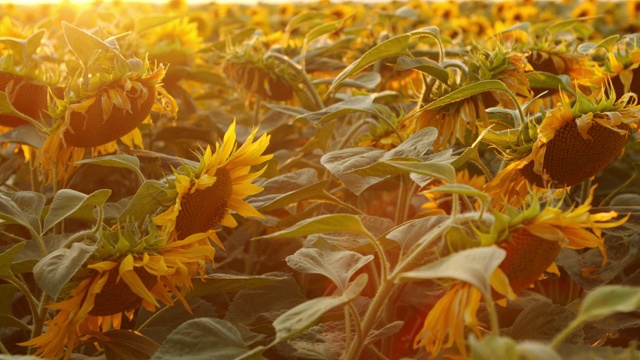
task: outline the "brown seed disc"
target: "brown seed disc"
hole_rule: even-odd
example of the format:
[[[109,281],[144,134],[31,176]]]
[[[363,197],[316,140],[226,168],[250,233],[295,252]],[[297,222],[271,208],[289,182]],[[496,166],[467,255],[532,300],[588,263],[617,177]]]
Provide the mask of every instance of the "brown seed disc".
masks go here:
[[[561,127],[547,144],[543,164],[543,168],[550,177],[553,187],[573,186],[594,176],[607,166],[614,158],[620,154],[626,143],[628,134],[622,135],[608,128],[594,122],[587,132],[591,139],[586,139],[579,133],[575,121],[571,121]],[[534,164],[532,160],[520,170],[522,174],[529,182],[541,187],[545,187],[542,177],[533,171]],[[624,124],[621,129],[629,128]]]
[[[632,70],[633,77],[630,86],[629,92],[636,93],[634,94],[640,95],[640,67]],[[614,91],[618,99],[625,94],[624,86],[619,76],[616,76],[611,79]]]
[[[179,239],[184,239],[193,234],[205,232],[218,226],[227,213],[227,203],[232,194],[232,180],[229,171],[223,168],[218,168],[216,173],[217,181],[211,186],[204,189],[198,189],[191,193],[185,194],[181,200],[181,209],[177,216],[175,229]]]
[[[511,287],[516,293],[527,288],[537,280],[540,276],[554,261],[562,247],[559,242],[546,240],[532,234],[528,231],[522,228],[518,228],[511,233],[509,238],[499,245],[507,252],[505,259],[502,262],[499,267],[505,274],[509,278]]]
[[[96,296],[94,306],[88,314],[95,316],[105,316],[112,315],[134,309],[142,305],[142,300],[139,296],[135,294],[123,280],[116,282],[118,275],[118,269],[117,267],[109,271],[109,276],[102,290]],[[148,290],[155,287],[158,282],[157,276],[150,274],[142,267],[134,267],[134,271]]]
[[[5,72],[0,72],[0,91],[6,92],[10,99],[12,99],[12,105],[20,112],[36,120],[41,119],[41,113],[48,109],[48,86],[35,83],[25,77]],[[5,114],[0,114],[0,126],[13,127],[20,126],[28,122],[16,116]],[[6,88],[13,79],[12,91]]]
[[[282,80],[277,78],[273,78],[269,77],[268,81],[270,93],[267,97],[268,98],[275,101],[285,101],[293,99],[293,87],[289,84]]]
[[[550,56],[546,57],[541,56],[538,58],[535,57],[533,53],[532,53],[527,56],[528,62],[535,71],[545,72],[550,73],[556,75],[561,75],[556,66],[554,62]]]
[[[102,105],[100,93],[95,102],[84,112],[72,112],[70,116],[70,123],[69,128],[64,133],[64,138],[67,144],[77,147],[93,147],[107,144],[118,139],[132,131],[143,122],[150,112],[156,97],[156,91],[154,87],[148,87],[148,96],[140,105],[136,105],[138,100],[133,96],[129,96],[132,112],[129,112],[114,105],[110,114],[107,119],[103,119]]]

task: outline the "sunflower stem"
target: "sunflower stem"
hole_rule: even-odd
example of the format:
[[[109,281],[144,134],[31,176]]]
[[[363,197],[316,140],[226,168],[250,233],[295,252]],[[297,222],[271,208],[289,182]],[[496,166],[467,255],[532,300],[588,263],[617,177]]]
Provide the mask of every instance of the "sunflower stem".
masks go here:
[[[30,310],[32,313],[34,325],[34,329],[37,323],[40,322],[39,310],[37,301],[31,292],[25,284],[21,281],[11,272],[9,272],[9,275],[2,278],[19,289],[24,295],[28,303]]]
[[[349,314],[351,310],[350,308],[346,307],[343,310],[344,314],[345,328],[345,349],[347,349],[350,347],[351,339],[351,331],[350,326],[351,322]],[[351,305],[350,302],[349,305]]]
[[[623,190],[628,188],[628,187],[639,179],[640,179],[640,172],[636,172],[635,174],[624,183],[612,191],[601,201],[599,205],[600,207],[605,206],[616,196]]]
[[[582,321],[575,318],[572,322],[559,333],[558,333],[548,346],[553,349],[557,349],[560,344],[570,335],[582,325]]]
[[[11,354],[1,341],[0,342],[0,352],[7,355],[11,355]]]
[[[172,308],[172,306],[167,305],[154,313],[142,324],[135,330],[139,332],[141,331],[145,328],[154,320],[165,312]],[[173,303],[175,303],[175,299],[172,299]]]
[[[279,53],[270,52],[265,55],[265,58],[269,57],[273,57],[279,60],[286,65],[295,73],[302,79],[303,85],[307,88],[308,92],[311,96],[316,109],[312,110],[320,110],[325,108],[324,104],[318,93],[316,89],[311,82],[308,76],[299,65],[294,62],[289,58]]]
[[[483,292],[483,296],[485,300],[485,304],[486,304],[490,319],[491,333],[494,335],[499,336],[499,332],[500,328],[499,323],[497,312],[494,300],[490,289],[489,291]]]
[[[351,126],[350,130],[348,132],[339,144],[337,150],[339,150],[344,149],[347,145],[353,138],[356,133],[367,123],[366,119],[364,119],[355,124],[355,126]]]

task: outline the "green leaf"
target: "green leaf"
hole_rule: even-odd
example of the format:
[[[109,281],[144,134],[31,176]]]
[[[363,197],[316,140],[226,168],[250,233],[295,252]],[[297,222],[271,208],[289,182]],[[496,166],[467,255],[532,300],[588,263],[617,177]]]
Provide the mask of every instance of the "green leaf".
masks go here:
[[[97,245],[88,245],[81,243],[75,243],[69,248],[61,248],[51,253],[40,260],[33,269],[34,277],[41,289],[54,298],[57,297],[62,289],[96,249]]]
[[[79,213],[85,211],[93,212],[94,206],[102,206],[107,200],[111,193],[111,189],[101,189],[96,191],[89,195],[70,189],[60,189],[55,195],[44,222],[44,228],[43,233],[48,231],[56,224],[75,213]]]
[[[435,78],[444,84],[448,84],[449,80],[449,74],[441,65],[434,61],[426,58],[415,58],[399,57],[394,68],[395,69],[400,71],[404,70],[413,69],[427,74]]]
[[[414,246],[425,241],[434,241],[431,231],[441,226],[450,217],[443,215],[436,215],[417,219],[406,222],[400,225],[391,231],[385,237],[399,243],[403,249],[405,253]]]
[[[470,338],[471,360],[491,360],[495,359],[508,360],[518,360],[520,359],[515,341],[507,337],[502,337],[493,335],[489,335],[480,340],[478,340],[475,336],[471,336]]]
[[[410,56],[411,55],[407,48],[408,42],[412,36],[409,34],[403,34],[384,41],[370,49],[361,57],[355,61],[342,71],[336,78],[331,85],[328,91],[330,93],[346,79],[362,70],[377,61],[389,56],[404,55]]]
[[[0,37],[0,44],[11,51],[15,62],[21,65],[25,68],[29,66],[29,62],[36,52],[41,43],[42,39],[46,32],[43,28],[31,34],[27,39],[23,39],[10,37]]]
[[[356,272],[365,265],[374,259],[372,255],[364,256],[356,252],[325,246],[321,248],[302,248],[292,255],[288,256],[285,260],[290,267],[299,272],[320,274],[328,278],[341,289],[345,289],[351,277]]]
[[[106,52],[114,48],[110,45],[86,31],[76,27],[67,22],[62,22],[65,39],[72,51],[85,67],[87,66],[93,53],[97,51],[102,51]]]
[[[364,177],[353,172],[356,170],[366,168],[376,163],[387,153],[383,150],[366,147],[359,147],[333,151],[326,154],[320,159],[321,164],[326,167],[329,171],[344,183],[346,187],[357,195],[361,194],[365,190],[369,187],[389,177],[389,175],[373,176]]]
[[[288,33],[302,24],[309,21],[319,19],[323,19],[329,16],[323,12],[311,11],[304,11],[292,17],[287,24],[285,30]]]
[[[577,51],[583,54],[586,54],[592,50],[598,48],[602,48],[608,51],[612,48],[619,39],[620,35],[615,34],[608,37],[604,39],[597,43],[585,43],[581,44],[577,47]]]
[[[386,325],[380,329],[370,333],[365,342],[365,345],[372,343],[376,341],[393,335],[400,331],[404,325],[404,321],[395,321]]]
[[[527,72],[526,76],[529,82],[531,88],[538,88],[545,89],[556,90],[560,89],[570,94],[574,94],[574,92],[565,81],[563,77],[553,74],[545,72],[539,71],[535,71],[533,72]]]
[[[147,15],[141,16],[136,18],[134,27],[136,35],[153,28],[159,26],[166,24],[172,21],[180,18],[182,16],[176,15],[153,14],[151,15]]]
[[[193,279],[193,289],[185,296],[188,298],[224,293],[237,292],[243,290],[266,286],[283,280],[284,277],[269,276],[263,275],[244,275],[216,274],[214,273],[200,279]]]
[[[174,330],[151,358],[151,360],[169,360],[180,359],[185,360],[234,359],[250,351],[244,343],[238,330],[231,324],[224,320],[213,318],[199,318],[187,321]]]
[[[486,204],[488,203],[491,197],[488,194],[469,185],[463,184],[445,184],[429,190],[428,189],[427,193],[440,194],[456,194],[461,195],[472,196],[478,198],[482,202]]]
[[[547,344],[539,342],[531,341],[524,341],[517,344],[517,348],[519,356],[519,359],[526,360],[561,360],[566,358],[561,356],[547,345]]]
[[[493,91],[497,90],[511,93],[511,91],[507,88],[505,84],[498,80],[483,80],[465,86],[454,91],[432,102],[420,109],[422,111],[435,109],[470,97],[487,91]]]
[[[387,160],[385,163],[406,171],[431,178],[441,179],[442,180],[449,183],[455,183],[455,178],[456,176],[454,167],[451,164],[438,162],[421,162],[401,160]]]
[[[4,142],[11,143],[15,143],[24,145],[28,145],[34,148],[38,148],[38,149],[42,147],[46,139],[40,131],[34,126],[29,124],[25,124],[14,128],[0,135],[0,143]],[[2,101],[1,97],[6,94],[0,92],[0,109],[2,106]]]
[[[304,40],[305,46],[310,43],[314,40],[321,36],[337,31],[344,27],[344,23],[353,16],[351,15],[336,21],[324,23],[310,30],[305,36]]]
[[[120,221],[126,221],[131,220],[136,222],[144,219],[149,214],[157,210],[158,207],[165,206],[174,201],[176,194],[174,189],[173,191],[166,189],[166,184],[156,180],[146,180],[140,187],[127,206],[119,217]]]
[[[17,255],[22,249],[26,243],[22,242],[24,243],[19,243],[15,245],[3,252],[0,256],[0,277],[8,276],[11,272],[11,266],[14,260]]]
[[[101,334],[100,343],[104,348],[104,352],[107,359],[116,360],[148,360],[161,346],[151,339],[133,330],[111,330]]]
[[[575,311],[563,306],[557,305],[544,301],[538,301],[527,306],[517,317],[514,322],[509,333],[510,337],[516,340],[526,340],[524,339],[543,341],[550,341],[575,318]],[[571,343],[582,342],[584,335],[584,331],[574,333],[575,338],[567,342]]]
[[[326,233],[334,233],[345,232],[362,234],[371,237],[373,236],[364,227],[361,221],[357,216],[348,214],[332,214],[328,215],[323,215],[301,221],[295,225],[286,229],[264,236],[254,238],[254,240],[259,239],[288,238],[301,237],[313,234]]]
[[[459,251],[437,261],[418,268],[412,271],[406,272],[401,274],[398,281],[402,282],[444,278],[451,278],[467,282],[480,290],[484,294],[490,293],[491,289],[490,283],[490,279],[494,271],[506,256],[506,250],[495,247],[478,247]]]
[[[33,234],[37,235],[41,234],[40,216],[45,202],[45,196],[39,193],[28,191],[22,191],[4,194],[0,194],[0,220],[4,220],[6,224],[14,223],[19,224],[27,228]]]
[[[591,292],[587,294],[582,303],[577,317],[575,321],[580,322],[593,322],[604,318],[615,313],[636,311],[640,308],[640,288],[620,285],[606,285],[597,288]]]
[[[5,328],[16,328],[21,329],[24,331],[31,332],[32,329],[27,325],[20,320],[15,317],[16,316],[5,314],[0,314],[0,327]],[[0,357],[1,360],[3,358],[1,357]]]
[[[114,167],[125,168],[131,170],[137,174],[142,181],[146,180],[140,170],[140,163],[137,157],[132,155],[122,154],[115,154],[113,155],[107,155],[95,158],[91,158],[82,160],[76,162],[76,164],[92,164],[109,167]]]
[[[324,188],[325,188],[329,180],[318,181],[316,169],[304,168],[296,171],[278,176],[269,180],[262,185],[264,189],[260,194],[251,198],[249,203],[257,209],[265,213],[273,210],[282,208],[290,204],[309,199],[320,199],[325,198]]]
[[[296,121],[304,119],[319,124],[323,124],[338,117],[356,112],[362,112],[372,114],[377,114],[373,105],[374,95],[360,95],[350,97],[345,100],[327,107],[318,111],[304,114],[299,116],[295,119]]]
[[[276,330],[276,337],[275,342],[281,342],[297,335],[310,327],[326,312],[333,308],[347,303],[354,300],[364,288],[368,280],[367,274],[363,273],[354,280],[348,287],[342,295],[338,296],[316,298],[303,303],[291,309],[283,314],[274,321],[273,325]]]

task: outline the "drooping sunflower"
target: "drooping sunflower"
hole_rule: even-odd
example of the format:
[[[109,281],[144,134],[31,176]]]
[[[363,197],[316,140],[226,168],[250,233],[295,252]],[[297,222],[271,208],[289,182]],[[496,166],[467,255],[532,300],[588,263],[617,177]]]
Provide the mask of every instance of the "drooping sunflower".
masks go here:
[[[486,108],[497,106],[501,104],[507,107],[514,107],[513,100],[502,92],[495,91],[481,93],[445,105],[437,108],[425,110],[418,109],[413,117],[409,117],[399,125],[398,129],[406,138],[413,132],[431,126],[438,129],[439,137],[434,146],[437,150],[448,146],[452,146],[458,141],[464,144],[473,143],[480,124],[485,127],[489,125]],[[465,75],[459,82],[446,86],[442,84],[435,86],[426,94],[427,98],[422,100],[427,104],[440,98],[459,88],[484,80],[499,80],[504,83],[520,102],[531,99],[532,95],[526,75],[527,63],[523,53],[506,50],[498,47],[494,50],[479,50],[467,59]]]
[[[92,156],[115,152],[118,147],[117,143],[119,139],[131,148],[135,146],[143,148],[142,137],[138,126],[145,121],[151,122],[150,112],[155,111],[175,115],[177,108],[176,102],[163,88],[161,82],[166,71],[162,63],[152,68],[147,60],[132,59],[126,60],[119,54],[106,54],[95,57],[95,63],[88,66],[73,79],[66,90],[64,99],[56,101],[56,108],[51,112],[56,121],[50,131],[39,157],[39,166],[46,182],[53,180],[66,181],[75,167],[73,163],[82,159],[88,149]]]
[[[609,97],[603,90],[600,95],[588,97],[578,91],[575,105],[571,107],[563,102],[547,113],[539,126],[530,121],[524,125],[536,130],[537,136],[530,139],[529,143],[519,144],[509,164],[485,187],[485,191],[493,196],[495,201],[501,201],[504,197],[511,205],[518,206],[527,192],[528,186],[533,185],[544,188],[559,188],[570,187],[595,176],[613,160],[623,152],[631,130],[637,131],[637,123],[640,119],[640,108],[637,104],[637,95],[629,93],[624,95],[616,102],[614,91]]]
[[[250,182],[261,175],[264,170],[252,171],[252,166],[257,166],[270,159],[273,155],[262,155],[269,143],[270,136],[265,134],[254,141],[257,129],[253,131],[241,146],[237,148],[234,120],[226,133],[221,144],[217,144],[214,153],[209,146],[200,157],[199,167],[195,168],[185,165],[175,172],[176,179],[174,185],[177,192],[175,203],[164,212],[154,218],[154,222],[162,228],[162,234],[172,234],[178,239],[195,243],[206,243],[210,240],[222,246],[216,234],[218,226],[235,227],[237,223],[231,214],[231,210],[244,217],[264,218],[257,210],[243,200],[245,197],[259,193],[262,188]]]
[[[587,200],[581,205],[564,209],[550,203],[542,205],[537,198],[526,208],[519,210],[508,205],[504,213],[494,212],[494,219],[489,228],[484,229],[481,223],[474,225],[481,246],[496,246],[506,250],[506,256],[494,273],[491,278],[491,285],[502,301],[506,298],[513,299],[517,293],[529,287],[547,272],[558,273],[555,259],[562,248],[576,249],[591,248],[599,248],[603,256],[603,266],[607,259],[602,230],[619,226],[625,222],[629,216],[614,220],[619,215],[615,212],[590,213],[594,186]],[[482,326],[476,316],[482,296],[480,291],[469,283],[454,281],[447,286],[445,295],[439,299],[427,316],[422,330],[415,339],[414,348],[424,346],[432,358],[436,357],[443,348],[449,348],[455,345],[460,354],[466,357],[465,338],[465,326],[470,328],[477,336],[482,336]]]
[[[70,357],[74,349],[82,341],[90,340],[99,342],[104,339],[101,333],[120,328],[124,317],[132,319],[136,310],[142,306],[152,312],[163,303],[168,306],[173,305],[173,296],[179,299],[190,312],[189,307],[183,296],[192,288],[192,276],[199,273],[203,275],[205,265],[212,262],[216,249],[210,244],[193,244],[186,240],[177,240],[167,236],[159,235],[156,227],[151,224],[145,229],[138,229],[129,223],[117,229],[101,232],[99,246],[66,286],[71,290],[61,295],[64,300],[47,306],[50,310],[58,311],[54,318],[46,322],[46,332],[20,345],[37,347],[36,354],[45,358],[56,358],[65,355],[65,360]]]

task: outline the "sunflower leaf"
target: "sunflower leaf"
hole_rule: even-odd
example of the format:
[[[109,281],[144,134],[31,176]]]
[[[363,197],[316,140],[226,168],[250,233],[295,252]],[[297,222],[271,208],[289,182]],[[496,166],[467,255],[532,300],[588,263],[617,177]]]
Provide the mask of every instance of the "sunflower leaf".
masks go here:
[[[520,358],[517,351],[516,343],[513,339],[506,337],[502,337],[493,335],[489,335],[480,340],[479,340],[474,336],[470,336],[471,360],[489,360],[493,359],[516,360]]]
[[[374,94],[369,95],[364,95],[354,96],[335,104],[329,106],[321,110],[304,114],[299,116],[294,120],[307,120],[316,123],[323,124],[338,117],[356,112],[360,112],[372,114],[376,114],[375,108],[373,106]]]
[[[43,145],[46,139],[40,131],[34,126],[29,124],[25,124],[14,128],[0,135],[0,143],[4,142],[21,144],[30,146],[34,148],[41,148]],[[6,93],[0,93],[0,109],[1,107],[2,97]]]
[[[37,235],[41,234],[41,227],[40,218],[45,201],[44,195],[35,192],[27,191],[22,191],[18,192],[13,192],[4,194],[0,194],[0,220],[4,220],[4,224],[19,224],[27,228],[33,235]]]
[[[282,342],[295,336],[312,326],[323,314],[331,309],[352,301],[359,295],[366,285],[368,280],[367,274],[363,273],[354,280],[340,296],[322,297],[312,299],[301,304],[291,309],[283,314],[274,321],[273,325],[276,330],[276,338],[274,342]]]
[[[434,61],[426,58],[414,58],[400,57],[393,69],[400,71],[411,69],[417,70],[417,71],[428,74],[441,82],[447,84],[449,80],[449,74],[441,65]]]
[[[487,91],[493,91],[497,90],[512,93],[505,84],[498,80],[482,80],[460,88],[432,102],[420,109],[422,111],[435,109],[470,97]]]
[[[320,274],[328,278],[341,289],[344,290],[353,274],[373,259],[372,255],[364,256],[356,252],[323,246],[322,248],[302,248],[285,259],[288,265],[295,270],[302,273],[313,273]],[[325,241],[324,244],[329,244]]]
[[[189,298],[208,295],[224,293],[237,292],[243,290],[255,288],[273,284],[284,279],[283,277],[260,275],[244,275],[218,274],[214,273],[202,278],[202,281],[193,280],[193,289],[185,296]]]
[[[89,195],[70,189],[61,189],[56,193],[50,206],[49,211],[45,219],[43,233],[47,232],[56,224],[66,218],[87,210],[92,212],[94,206],[102,206],[107,200],[111,193],[111,189],[101,189],[96,191]]]
[[[398,282],[416,281],[441,278],[450,278],[466,282],[479,289],[484,294],[490,293],[491,289],[490,283],[490,279],[494,271],[506,256],[506,251],[500,248],[494,247],[478,247],[459,251],[439,260],[408,272],[400,274]]]
[[[324,190],[329,180],[318,181],[317,171],[315,169],[305,168],[278,176],[268,180],[261,186],[265,189],[260,194],[251,198],[249,203],[262,212],[267,212],[284,207],[290,204],[300,201],[312,198],[324,198]]]
[[[587,294],[582,303],[577,317],[575,321],[580,323],[597,321],[615,313],[628,312],[634,311],[640,309],[640,288],[620,285],[606,285],[597,288]]]
[[[8,276],[11,272],[11,266],[17,254],[21,251],[25,244],[24,242],[17,244],[0,254],[0,277]]]
[[[395,56],[403,54],[409,56],[411,55],[407,47],[407,46],[412,35],[408,34],[403,34],[384,41],[370,49],[361,57],[352,63],[337,76],[329,88],[328,93],[330,93],[336,89],[344,80],[362,70],[377,61],[389,56]]]
[[[149,214],[158,209],[159,206],[164,206],[175,200],[176,192],[166,189],[166,185],[159,181],[155,180],[146,180],[140,187],[119,217],[120,220],[125,221],[128,219],[135,221],[141,221]]]
[[[63,30],[66,41],[72,51],[85,67],[89,64],[92,56],[96,51],[101,51],[106,52],[113,49],[109,44],[88,32],[74,26],[67,22],[62,22]]]
[[[104,348],[105,355],[107,359],[120,359],[143,360],[147,360],[159,349],[160,345],[151,339],[133,330],[111,330],[103,333],[105,339],[100,342]]]
[[[107,155],[95,158],[90,158],[82,160],[76,162],[76,164],[92,164],[110,167],[116,167],[125,168],[131,170],[137,174],[142,181],[146,180],[144,176],[140,170],[140,163],[137,157],[132,155],[122,154],[115,154],[113,155]]]
[[[34,277],[41,289],[54,298],[57,297],[62,289],[91,255],[97,247],[96,245],[89,245],[82,243],[75,243],[69,248],[61,248],[51,253],[40,260],[33,269]]]
[[[254,238],[254,240],[261,239],[286,238],[290,238],[306,236],[313,234],[326,233],[334,233],[345,232],[362,234],[369,237],[373,237],[363,225],[359,217],[349,214],[331,214],[329,215],[323,215],[304,220],[289,228],[267,235]]]
[[[235,359],[250,352],[237,329],[230,323],[224,320],[213,318],[200,318],[187,321],[174,330],[167,338],[157,351],[151,356],[151,360],[168,360],[172,359],[193,360],[222,359]]]

